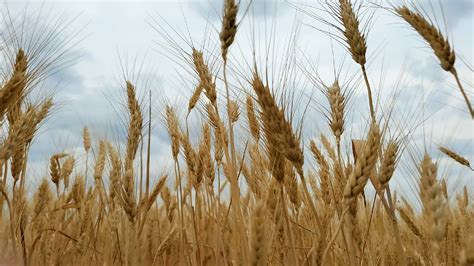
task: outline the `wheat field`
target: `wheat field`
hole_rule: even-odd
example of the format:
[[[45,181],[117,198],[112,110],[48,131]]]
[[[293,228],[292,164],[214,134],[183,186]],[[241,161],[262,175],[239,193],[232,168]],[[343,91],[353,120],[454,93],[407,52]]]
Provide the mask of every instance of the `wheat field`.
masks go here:
[[[55,72],[69,66],[68,51],[77,44],[72,35],[65,36],[59,44],[39,36],[51,36],[69,26],[65,18],[59,18],[53,32],[25,22],[19,31],[12,22],[26,18],[10,18],[1,29],[3,65],[0,95],[1,134],[0,157],[0,265],[474,265],[474,226],[473,187],[453,184],[442,165],[446,161],[463,174],[460,179],[472,179],[474,169],[467,156],[455,150],[447,143],[439,143],[423,135],[425,145],[419,148],[410,135],[414,127],[392,117],[393,105],[404,107],[407,102],[394,100],[382,101],[374,91],[379,91],[369,68],[371,43],[368,38],[371,23],[366,23],[378,12],[387,12],[412,33],[409,38],[418,38],[454,84],[448,89],[461,103],[463,117],[472,126],[474,113],[471,101],[473,88],[456,69],[459,65],[453,43],[462,41],[449,39],[446,31],[418,5],[412,3],[380,5],[375,4],[366,12],[364,2],[345,0],[321,2],[318,10],[325,16],[309,12],[306,6],[294,4],[293,9],[314,18],[312,27],[325,32],[348,56],[346,63],[358,67],[350,81],[358,84],[361,98],[354,97],[354,89],[336,75],[331,83],[324,83],[313,67],[303,64],[294,69],[314,77],[317,88],[319,110],[301,104],[291,89],[278,90],[268,65],[261,66],[256,54],[240,72],[231,53],[237,47],[243,20],[250,19],[249,6],[233,0],[222,0],[219,24],[209,33],[218,41],[214,49],[205,49],[189,39],[188,46],[166,50],[170,57],[181,57],[183,74],[194,84],[186,92],[186,106],[176,106],[167,100],[158,110],[170,144],[164,148],[171,163],[167,168],[151,157],[153,127],[150,117],[153,105],[139,91],[138,81],[126,77],[116,89],[122,97],[116,108],[122,108],[124,140],[94,138],[92,126],[83,125],[81,146],[74,152],[59,150],[44,161],[49,173],[39,181],[32,178],[28,159],[37,136],[47,120],[53,121],[62,107],[50,93],[38,94],[42,83]],[[361,117],[362,135],[349,127],[348,116],[356,108],[365,112]],[[414,197],[405,197],[402,177],[407,173],[415,178]],[[308,138],[301,123],[317,123],[327,129]],[[170,44],[174,44],[172,31],[161,26],[154,29]],[[320,111],[325,119],[316,122],[304,120],[304,114]],[[22,33],[29,30],[37,33],[24,40]],[[292,84],[288,77],[281,77],[284,83]],[[441,120],[434,127],[445,128]],[[416,127],[423,127],[424,119]]]

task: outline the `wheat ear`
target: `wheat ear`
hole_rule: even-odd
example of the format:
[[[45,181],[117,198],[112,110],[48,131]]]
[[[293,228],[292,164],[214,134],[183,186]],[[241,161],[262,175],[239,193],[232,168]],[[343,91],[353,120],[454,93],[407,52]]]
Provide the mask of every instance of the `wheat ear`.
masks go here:
[[[444,37],[441,31],[419,13],[411,10],[406,6],[401,6],[394,9],[402,19],[403,18],[406,22],[412,26],[415,31],[422,36],[425,41],[429,44],[437,58],[439,59],[441,68],[446,71],[451,73],[454,77],[465,101],[472,118],[474,119],[474,111],[469,99],[459,79],[455,66],[455,53],[446,37]]]
[[[469,160],[468,160],[464,157],[460,155],[451,149],[445,146],[439,146],[438,148],[441,152],[449,157],[461,165],[462,165],[469,168],[474,171],[474,170],[471,166]]]

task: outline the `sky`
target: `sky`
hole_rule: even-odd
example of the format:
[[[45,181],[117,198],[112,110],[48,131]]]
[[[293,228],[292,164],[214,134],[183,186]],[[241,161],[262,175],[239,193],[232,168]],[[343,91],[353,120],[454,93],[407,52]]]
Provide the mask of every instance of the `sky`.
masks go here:
[[[162,116],[165,104],[170,104],[176,107],[184,121],[187,102],[195,84],[189,74],[191,70],[182,56],[176,54],[182,49],[189,54],[192,44],[205,51],[204,56],[214,63],[215,69],[219,67],[218,36],[222,4],[221,0],[179,1],[61,1],[5,1],[11,14],[29,14],[41,14],[38,23],[47,24],[59,15],[66,14],[66,21],[70,22],[58,36],[70,41],[66,44],[75,63],[50,76],[42,86],[44,90],[53,90],[57,107],[36,138],[30,154],[30,174],[38,181],[47,174],[47,162],[52,153],[63,151],[74,153],[80,162],[83,157],[81,129],[86,125],[90,130],[94,140],[107,139],[119,142],[124,136],[123,86],[125,77],[136,85],[141,100],[147,109],[149,90],[152,94],[153,126],[152,137],[153,173],[157,175],[170,169],[170,147]],[[252,60],[252,46],[256,50],[258,65],[263,69],[267,54],[269,59],[268,68],[276,90],[294,93],[296,117],[303,112],[302,107],[310,102],[310,108],[303,121],[303,139],[316,138],[322,133],[330,134],[320,108],[325,105],[323,94],[309,81],[317,75],[327,84],[333,83],[336,73],[352,92],[345,133],[362,138],[366,130],[368,110],[365,89],[362,85],[359,69],[342,45],[324,32],[338,33],[314,17],[328,18],[319,10],[325,4],[321,1],[298,2],[254,0],[249,7],[248,1],[242,1],[238,18],[240,22],[235,44],[230,49],[229,72],[249,74]],[[452,164],[435,150],[437,144],[446,144],[474,162],[474,124],[466,111],[466,106],[451,76],[443,71],[427,45],[403,22],[387,10],[377,9],[371,18],[368,36],[368,75],[377,99],[377,107],[380,113],[387,112],[389,104],[394,104],[394,127],[405,127],[412,130],[413,145],[407,149],[419,158],[426,147],[440,164],[440,176],[446,177],[452,189],[466,184],[474,186],[474,172]],[[457,53],[456,66],[470,98],[474,100],[474,80],[473,76],[474,6],[471,0],[448,0],[417,3],[431,16],[436,17]],[[406,194],[413,193],[415,165],[409,158],[405,158],[394,182]],[[249,91],[248,83],[231,74],[233,95],[242,102],[242,90]],[[193,134],[198,134],[199,124],[197,112],[190,124]],[[245,124],[239,131],[240,141],[245,141]],[[286,74],[290,82],[284,85],[280,78]],[[372,15],[373,10],[366,0],[364,7]],[[350,144],[350,139],[344,139],[346,147]],[[425,120],[422,126],[414,126]],[[175,41],[171,44],[166,37]]]

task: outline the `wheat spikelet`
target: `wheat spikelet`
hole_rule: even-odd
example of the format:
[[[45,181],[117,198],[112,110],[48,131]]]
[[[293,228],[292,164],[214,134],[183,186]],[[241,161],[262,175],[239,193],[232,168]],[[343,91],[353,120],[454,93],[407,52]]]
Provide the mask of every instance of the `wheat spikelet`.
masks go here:
[[[441,180],[440,184],[442,193],[443,193],[444,199],[448,199],[448,189],[446,179],[442,179],[444,180]]]
[[[135,190],[133,171],[131,167],[130,169],[126,170],[124,174],[123,187],[123,189],[121,189],[121,200],[120,202],[130,222],[134,223],[135,222],[135,218],[137,214],[137,209],[134,190]],[[133,163],[127,163],[130,165]]]
[[[429,196],[430,198],[430,215],[431,213],[433,223],[432,228],[432,233],[434,241],[441,242],[444,238],[446,233],[447,213],[446,205],[444,195],[443,197],[442,191],[438,182],[432,189]]]
[[[86,152],[88,152],[90,150],[91,146],[91,142],[89,130],[87,127],[84,127],[83,130],[83,146]]]
[[[179,130],[178,121],[176,115],[176,114],[173,108],[167,105],[166,110],[166,118],[168,134],[170,135],[172,143],[172,155],[175,160],[177,160],[178,152],[179,154],[180,143]]]
[[[319,165],[320,167],[328,164],[327,160],[324,157],[324,156],[313,140],[311,140],[310,143],[310,149],[316,161]]]
[[[3,143],[3,145],[0,149],[0,159],[4,160],[8,160],[13,154],[19,150],[23,149],[29,137],[28,133],[31,132],[31,128],[36,125],[35,122],[35,116],[36,112],[34,108],[29,108],[9,129],[9,133],[7,139]]]
[[[246,98],[246,103],[247,117],[249,125],[250,131],[253,137],[257,140],[260,138],[260,127],[259,122],[257,116],[255,112],[254,103],[252,97],[248,94]]]
[[[107,154],[106,145],[105,141],[100,141],[99,144],[99,151],[97,156],[96,165],[95,163],[94,173],[93,177],[94,177],[96,183],[100,183],[102,178],[103,172],[105,167],[105,163]]]
[[[254,73],[254,77],[252,87],[257,95],[257,101],[261,109],[261,118],[266,140],[266,145],[269,155],[274,159],[271,159],[271,163],[274,168],[274,173],[277,179],[278,180],[282,181],[283,164],[281,162],[283,157],[289,160],[293,164],[299,175],[303,174],[304,155],[300,145],[300,141],[293,131],[291,123],[285,119],[284,110],[278,107],[273,96],[268,87],[263,84],[257,73]]]
[[[133,166],[133,161],[136,155],[143,125],[143,118],[139,103],[135,95],[135,88],[130,81],[126,81],[127,99],[127,105],[130,118],[128,130],[125,163],[125,170],[123,180],[123,189],[120,189],[121,195],[121,200],[120,202],[130,222],[134,225],[137,214],[137,203],[135,199],[135,186]]]
[[[154,263],[158,256],[160,256],[164,253],[170,248],[172,241],[174,241],[174,237],[176,233],[176,229],[174,226],[168,233],[159,246],[154,256],[153,263]]]
[[[16,181],[19,179],[21,172],[23,169],[23,165],[25,161],[25,151],[26,151],[24,146],[20,146],[20,147],[16,149],[13,153],[11,160],[11,174],[14,180]]]
[[[111,168],[109,176],[110,183],[109,190],[109,196],[112,201],[114,201],[113,200],[117,194],[120,195],[121,187],[120,189],[120,184],[122,171],[122,167],[121,162],[119,156],[117,152],[109,142],[107,142],[107,147],[109,156],[111,163]]]
[[[75,161],[74,157],[71,155],[72,156],[68,156],[63,165],[60,175],[60,179],[63,180],[65,187],[68,188],[69,186],[69,179],[72,173],[74,167]]]
[[[284,142],[283,144],[285,157],[291,162],[300,176],[304,175],[303,174],[304,155],[300,145],[300,140],[297,136],[293,131],[291,123],[284,118],[282,122],[281,120],[283,132],[282,132]]]
[[[390,141],[387,146],[384,152],[383,153],[383,157],[378,175],[381,187],[383,189],[387,186],[394,173],[397,159],[398,151],[398,143],[394,141]]]
[[[460,213],[464,216],[467,214],[467,210],[469,203],[469,198],[468,191],[466,186],[464,186],[462,195],[458,195],[456,198],[458,207]]]
[[[328,140],[324,134],[321,134],[320,137],[321,142],[323,145],[326,151],[333,162],[336,162],[337,160],[336,152],[335,151],[329,140]]]
[[[262,111],[261,112],[262,125],[264,130],[265,138],[265,143],[271,166],[273,177],[280,182],[282,182],[284,177],[284,163],[283,147],[281,133],[281,126],[283,119],[283,115],[277,106],[273,97],[269,90],[269,88],[265,86],[256,73],[255,72],[252,87],[257,95],[257,101]]]
[[[76,176],[72,189],[71,196],[75,203],[80,207],[82,205],[85,193],[85,182],[83,177],[81,176]]]
[[[214,166],[211,156],[211,135],[210,128],[208,124],[204,124],[202,130],[203,134],[203,138],[199,146],[198,155],[198,157],[202,165],[202,173],[209,181],[209,185],[212,187],[213,182],[215,177]]]
[[[354,168],[347,182],[344,192],[344,197],[348,199],[352,199],[362,192],[368,180],[369,176],[373,174],[378,155],[378,151],[380,143],[380,132],[378,126],[373,122],[368,134],[367,140],[364,146],[363,153],[361,156],[359,156]]]
[[[296,209],[298,209],[301,204],[301,200],[299,195],[297,178],[295,172],[291,166],[291,165],[287,160],[285,170],[286,182],[284,183],[286,187],[285,188],[285,189],[288,194],[290,200],[293,204]]]
[[[52,199],[52,194],[50,189],[49,188],[49,184],[47,180],[48,179],[43,179],[38,189],[35,194],[34,199],[35,204],[34,205],[34,209],[33,209],[36,216],[43,212],[44,209],[48,206]]]
[[[266,265],[267,245],[268,245],[266,225],[265,206],[262,202],[258,202],[255,207],[252,215],[251,232],[250,244],[251,248],[250,265]]]
[[[435,188],[437,185],[436,177],[437,173],[437,166],[432,161],[430,156],[426,152],[420,165],[420,177],[419,190],[420,198],[423,204],[423,214],[429,214],[431,209],[430,208],[432,197],[436,195],[432,193],[436,190]]]
[[[350,52],[354,61],[360,65],[365,65],[366,61],[366,53],[367,47],[365,37],[359,29],[359,21],[354,11],[350,0],[339,0],[339,8],[337,16],[341,23],[343,27],[343,33],[346,39],[347,44]]]
[[[188,106],[188,112],[189,114],[196,105],[204,88],[201,84],[198,84],[198,85],[194,91],[189,101]]]
[[[340,142],[340,138],[344,131],[344,122],[345,100],[344,96],[341,92],[341,89],[337,80],[336,80],[331,87],[328,88],[327,93],[327,97],[330,104],[330,108],[331,110],[329,120],[329,124],[338,144]]]
[[[194,66],[199,78],[199,82],[200,82],[198,86],[204,87],[205,94],[210,101],[215,106],[217,98],[216,86],[212,78],[212,75],[208,65],[204,62],[203,53],[193,48],[192,54]]]
[[[420,195],[423,206],[423,212],[425,216],[429,217],[432,236],[435,241],[441,242],[445,235],[445,231],[447,211],[444,196],[443,196],[441,187],[437,180],[437,166],[432,161],[429,155],[426,152],[420,166]]]
[[[11,81],[6,83],[7,90],[1,90],[6,94],[0,93],[1,97],[5,97],[7,101],[12,101],[7,112],[7,119],[10,125],[14,124],[14,123],[22,113],[22,106],[24,98],[26,94],[27,76],[27,58],[23,49],[20,48],[17,53],[15,63],[13,66],[13,71]],[[8,87],[10,85],[12,93],[14,90],[14,95],[11,95],[11,99],[9,100],[7,95],[8,91]]]
[[[190,142],[189,137],[188,135],[182,134],[181,135],[181,141],[183,148],[183,152],[185,160],[187,165],[188,171],[188,178],[191,180],[195,180],[193,179],[198,178],[197,173],[198,167],[197,160],[197,156],[195,151]]]
[[[128,102],[128,110],[130,117],[129,127],[128,131],[126,152],[126,156],[127,160],[124,162],[131,164],[135,158],[139,143],[142,127],[143,122],[143,118],[138,101],[135,95],[135,88],[130,81],[126,81],[126,86]],[[125,167],[128,168],[132,166],[128,165]]]
[[[426,42],[430,45],[438,59],[440,60],[441,66],[445,71],[450,71],[454,68],[455,58],[455,53],[453,49],[451,49],[449,42],[442,34],[437,28],[428,21],[420,14],[411,10],[406,6],[400,6],[394,10],[409,24],[424,38]]]
[[[222,26],[221,31],[219,37],[220,37],[222,57],[224,61],[227,61],[227,55],[229,47],[231,46],[234,40],[237,30],[238,25],[237,24],[237,14],[239,9],[238,4],[236,4],[235,0],[224,0],[223,13]]]
[[[53,102],[52,98],[47,98],[49,99],[44,100],[40,106],[36,109],[34,116],[34,120],[30,126],[27,132],[25,132],[26,136],[25,135],[26,141],[25,141],[28,145],[32,141],[34,136],[42,122],[44,121],[49,114],[53,106]]]
[[[438,148],[441,152],[449,157],[460,164],[467,167],[472,169],[469,161],[465,158],[447,147],[443,146],[439,146]]]
[[[163,175],[155,185],[152,190],[148,198],[147,199],[143,199],[145,200],[144,207],[145,212],[149,212],[148,211],[151,207],[155,201],[161,191],[165,185],[166,179],[167,181],[167,176],[165,175],[164,177]]]
[[[60,176],[61,170],[61,166],[59,160],[59,159],[63,158],[67,156],[67,154],[63,153],[57,153],[50,157],[50,171],[51,181],[58,186],[59,186],[59,183],[61,175]]]
[[[28,62],[25,52],[21,49],[19,49],[16,55],[16,59],[15,63],[13,67],[13,72],[9,80],[5,83],[0,91],[0,115],[2,118],[4,114],[9,108],[9,107],[15,104],[18,104],[20,100],[24,97],[25,92],[25,88],[27,80],[27,74],[26,74]]]
[[[318,148],[313,140],[311,140],[310,143],[310,149],[319,165],[320,171],[319,169],[320,188],[322,196],[323,201],[327,204],[330,204],[331,200],[330,182],[329,180],[330,176],[329,169],[329,165],[321,152]]]
[[[454,67],[456,55],[454,51],[451,47],[448,39],[444,37],[440,30],[436,28],[433,24],[424,18],[422,14],[411,10],[405,6],[401,6],[394,9],[399,15],[418,32],[430,46],[439,60],[441,68],[444,70],[451,73],[454,77],[465,101],[472,118],[474,119],[474,110],[466,93],[460,81],[455,67]]]
[[[229,107],[229,111],[230,117],[229,117],[232,123],[238,122],[237,121],[240,115],[239,108],[239,107],[236,101],[232,101],[232,100],[228,103],[230,103]]]
[[[400,216],[402,219],[407,225],[412,232],[412,233],[421,238],[422,236],[421,232],[420,231],[416,225],[414,221],[410,216],[406,209],[401,207],[398,208],[398,209]]]

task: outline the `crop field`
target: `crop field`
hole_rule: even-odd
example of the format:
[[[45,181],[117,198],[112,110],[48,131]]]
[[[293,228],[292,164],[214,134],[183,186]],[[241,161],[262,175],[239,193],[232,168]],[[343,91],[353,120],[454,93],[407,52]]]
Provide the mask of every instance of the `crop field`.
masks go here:
[[[78,53],[83,42],[98,49],[106,39],[87,35],[95,28],[61,12],[56,16],[54,4],[22,3],[21,8],[8,1],[2,4],[0,32],[0,112],[0,265],[474,265],[474,162],[474,123],[473,26],[474,3],[463,1],[377,1],[343,0],[297,2],[285,1],[203,1],[209,13],[191,16],[186,1],[172,4],[147,16],[125,16],[121,21],[142,20],[153,41],[131,37],[137,26],[106,29],[132,42],[153,47],[143,59],[128,60],[120,48],[115,59],[103,59],[102,67],[94,66],[92,57]],[[114,80],[118,81],[106,93],[78,88],[67,91],[58,75],[75,80],[80,86],[99,87],[98,80]],[[94,79],[62,73],[73,73],[78,65],[98,76]],[[66,146],[57,133],[77,136]],[[399,54],[408,49],[405,61]],[[157,63],[156,71],[146,66]],[[118,64],[121,70],[109,73]],[[153,62],[154,54],[163,58]],[[174,21],[166,17],[174,13]],[[159,86],[152,85],[159,78]]]

